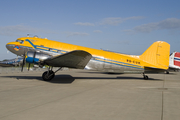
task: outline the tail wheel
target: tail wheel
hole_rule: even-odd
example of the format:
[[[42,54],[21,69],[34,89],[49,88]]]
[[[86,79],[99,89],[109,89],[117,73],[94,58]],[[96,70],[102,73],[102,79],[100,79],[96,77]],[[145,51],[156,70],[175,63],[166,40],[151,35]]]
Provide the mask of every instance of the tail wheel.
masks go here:
[[[47,71],[43,73],[42,76],[43,80],[48,81],[52,80],[54,78],[55,74],[53,71],[48,71],[50,72]]]
[[[147,80],[148,80],[148,76],[146,75],[144,75],[144,79]]]

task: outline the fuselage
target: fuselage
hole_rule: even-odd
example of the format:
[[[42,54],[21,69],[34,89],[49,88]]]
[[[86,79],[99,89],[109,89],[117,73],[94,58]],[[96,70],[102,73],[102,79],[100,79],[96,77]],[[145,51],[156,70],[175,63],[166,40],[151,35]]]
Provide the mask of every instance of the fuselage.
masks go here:
[[[14,42],[8,42],[6,46],[8,50],[15,54],[19,56],[25,55],[27,51],[35,51],[40,52],[54,56],[62,54],[75,50],[83,50],[90,53],[93,57],[92,58],[86,66],[85,68],[87,69],[96,70],[107,72],[132,72],[132,71],[136,72],[140,72],[144,71],[144,66],[149,66],[153,67],[153,65],[142,60],[141,60],[139,56],[129,55],[123,54],[107,51],[101,50],[85,47],[60,42],[46,39],[47,38],[29,37],[21,37],[23,38],[19,38]]]

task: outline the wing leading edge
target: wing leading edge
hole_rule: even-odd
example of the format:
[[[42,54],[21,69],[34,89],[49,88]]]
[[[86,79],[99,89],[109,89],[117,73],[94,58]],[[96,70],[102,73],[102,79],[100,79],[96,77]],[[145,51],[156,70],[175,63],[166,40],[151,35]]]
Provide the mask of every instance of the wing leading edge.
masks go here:
[[[85,51],[81,50],[74,50],[76,51],[72,51],[61,55],[55,56],[51,58],[44,60],[44,63],[50,66],[59,67],[67,67],[71,68],[84,69],[84,68],[92,57],[93,56],[89,53]]]

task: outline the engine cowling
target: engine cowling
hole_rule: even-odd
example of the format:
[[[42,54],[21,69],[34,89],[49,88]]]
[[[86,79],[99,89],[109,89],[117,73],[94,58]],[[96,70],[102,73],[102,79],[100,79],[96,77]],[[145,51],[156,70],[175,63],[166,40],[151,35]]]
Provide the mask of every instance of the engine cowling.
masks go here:
[[[39,64],[40,62],[41,61],[47,59],[51,57],[50,55],[38,52],[28,51],[26,57],[26,62],[30,63]]]

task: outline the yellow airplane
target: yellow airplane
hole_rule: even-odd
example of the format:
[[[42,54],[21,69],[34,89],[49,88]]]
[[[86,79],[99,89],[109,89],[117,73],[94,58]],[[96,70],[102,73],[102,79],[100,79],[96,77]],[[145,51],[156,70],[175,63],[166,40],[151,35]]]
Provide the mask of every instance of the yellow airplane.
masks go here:
[[[139,56],[122,54],[108,51],[89,48],[70,44],[49,40],[46,38],[31,37],[27,36],[27,37],[18,38],[15,42],[11,42],[7,43],[6,48],[13,53],[19,56],[24,56],[23,64],[25,62],[37,64],[41,67],[45,65],[49,66],[48,70],[42,74],[42,78],[47,81],[53,79],[57,71],[58,71],[63,67],[82,69],[96,70],[106,72],[122,73],[123,72],[142,73],[145,80],[149,77],[144,73],[151,72],[162,72],[167,71],[169,64],[169,60],[170,46],[168,43],[161,41],[154,42],[143,54]],[[53,67],[60,67],[56,72],[52,71]],[[23,66],[22,69],[23,71]]]

